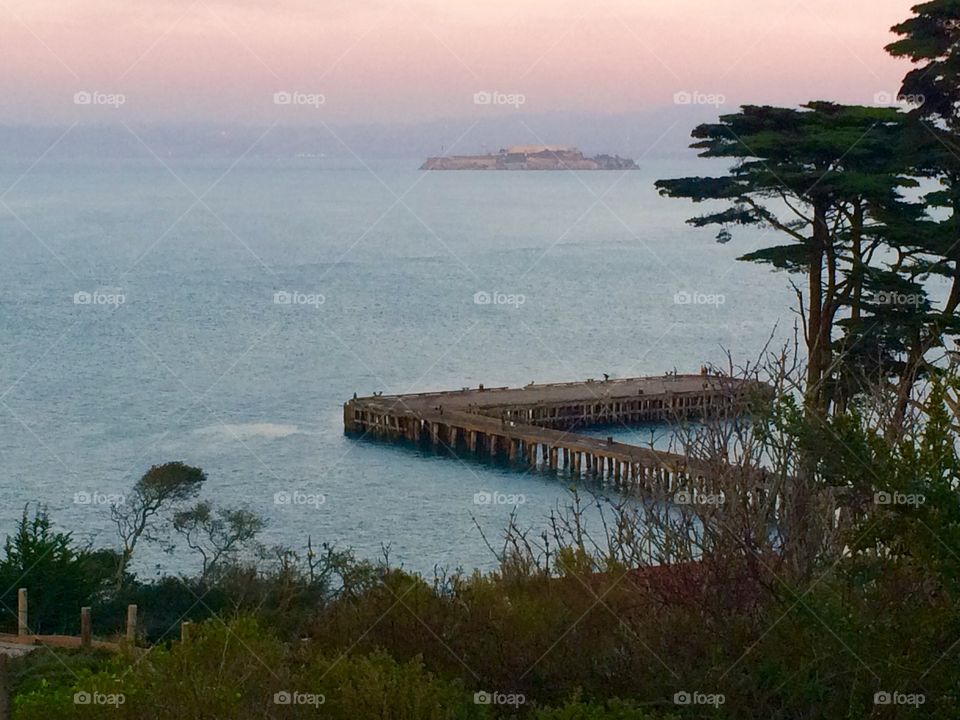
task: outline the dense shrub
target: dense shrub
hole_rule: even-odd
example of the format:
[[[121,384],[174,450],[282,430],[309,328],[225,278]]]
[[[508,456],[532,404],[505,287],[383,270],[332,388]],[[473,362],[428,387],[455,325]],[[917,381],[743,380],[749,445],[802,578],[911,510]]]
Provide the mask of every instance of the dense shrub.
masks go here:
[[[339,720],[376,717],[385,720],[467,720],[491,717],[488,706],[476,704],[459,683],[437,679],[417,662],[398,663],[385,654],[328,656],[312,653],[308,648],[282,643],[266,634],[255,621],[245,617],[227,625],[213,619],[196,628],[188,643],[175,643],[168,649],[157,647],[145,655],[119,657],[101,668],[71,667],[70,678],[60,674],[55,682],[36,684],[16,695],[16,720],[31,720],[103,718],[105,712],[118,720],[180,720],[184,718],[328,718]]]

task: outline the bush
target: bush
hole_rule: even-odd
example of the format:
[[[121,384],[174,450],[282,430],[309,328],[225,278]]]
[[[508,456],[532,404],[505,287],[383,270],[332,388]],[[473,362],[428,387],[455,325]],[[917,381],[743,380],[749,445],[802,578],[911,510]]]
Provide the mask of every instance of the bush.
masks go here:
[[[678,716],[671,714],[662,714],[646,709],[642,709],[633,704],[616,700],[612,700],[606,703],[585,703],[575,700],[563,706],[555,709],[546,709],[534,712],[532,716],[533,720],[675,720]]]
[[[188,643],[173,643],[169,649],[157,648],[140,657],[119,657],[101,668],[79,668],[73,683],[41,683],[16,695],[16,720],[83,720],[103,717],[104,707],[111,707],[110,716],[122,720],[179,720],[183,718],[227,718],[241,720],[265,718],[329,718],[336,720],[375,717],[387,720],[479,720],[491,717],[488,707],[476,704],[459,683],[440,680],[424,670],[420,662],[398,663],[384,653],[330,657],[309,654],[301,647],[287,645],[264,633],[254,619],[241,618],[227,625],[215,619],[195,628]],[[86,704],[75,703],[74,698],[91,700]]]

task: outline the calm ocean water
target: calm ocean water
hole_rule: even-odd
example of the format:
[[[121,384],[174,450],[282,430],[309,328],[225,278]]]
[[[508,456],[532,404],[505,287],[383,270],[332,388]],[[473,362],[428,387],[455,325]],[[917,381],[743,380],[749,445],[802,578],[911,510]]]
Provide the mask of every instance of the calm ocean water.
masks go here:
[[[566,478],[450,459],[342,435],[341,403],[351,395],[528,383],[697,370],[703,361],[722,361],[724,347],[742,359],[755,356],[779,320],[783,336],[792,322],[787,278],[734,260],[759,244],[761,232],[740,233],[726,246],[682,222],[700,208],[656,196],[654,179],[704,170],[699,164],[650,163],[633,173],[423,173],[403,167],[329,171],[311,164],[172,165],[177,177],[155,162],[62,165],[43,161],[9,191],[0,207],[0,491],[0,530],[8,532],[27,501],[43,501],[57,522],[98,545],[114,542],[106,507],[75,502],[75,493],[123,493],[150,464],[179,459],[203,467],[210,477],[204,495],[222,504],[246,505],[270,519],[264,539],[271,543],[336,542],[371,557],[389,543],[393,560],[419,570],[445,566],[486,567],[493,562],[472,521],[474,517],[495,538],[512,508],[474,505],[474,493],[494,490],[526,496],[518,514],[522,523],[538,526],[552,506],[567,501]],[[141,557],[141,567],[187,568],[190,561],[181,551],[168,558],[150,550]],[[276,505],[274,493],[294,490],[324,496],[320,505]],[[617,436],[642,442],[663,428],[618,429]],[[12,185],[26,167],[0,167],[0,192]],[[476,304],[477,292],[517,296],[511,304]],[[304,304],[276,304],[275,293],[290,293]]]

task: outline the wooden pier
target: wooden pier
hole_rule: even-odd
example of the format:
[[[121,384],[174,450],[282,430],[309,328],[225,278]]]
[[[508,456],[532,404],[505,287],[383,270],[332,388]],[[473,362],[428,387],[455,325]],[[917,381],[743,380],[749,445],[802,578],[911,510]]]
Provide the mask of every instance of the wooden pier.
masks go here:
[[[390,440],[432,444],[456,454],[486,455],[520,465],[566,471],[576,476],[585,475],[672,494],[679,489],[708,491],[715,470],[681,455],[577,433],[584,427],[699,418],[716,413],[737,413],[750,393],[763,392],[765,387],[758,383],[710,375],[670,375],[664,376],[526,386],[522,388],[467,388],[457,391],[385,396],[356,397],[344,404],[344,426],[347,433],[360,433]]]

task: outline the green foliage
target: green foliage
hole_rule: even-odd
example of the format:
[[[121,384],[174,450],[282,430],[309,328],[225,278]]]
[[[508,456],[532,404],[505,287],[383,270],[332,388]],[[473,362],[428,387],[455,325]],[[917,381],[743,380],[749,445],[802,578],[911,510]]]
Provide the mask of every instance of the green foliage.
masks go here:
[[[906,74],[901,91],[903,95],[921,99],[920,112],[927,117],[945,120],[956,125],[960,110],[960,2],[956,0],[932,0],[913,7],[913,17],[893,27],[892,31],[902,38],[886,47],[887,51],[895,57],[906,57],[920,66]]]
[[[31,518],[28,514],[28,508],[25,508],[13,534],[7,536],[0,561],[0,585],[5,591],[0,600],[5,608],[3,624],[13,631],[16,626],[17,593],[19,588],[27,588],[29,607],[29,629],[34,633],[75,632],[79,626],[80,607],[92,604],[106,584],[106,578],[115,566],[116,556],[110,551],[101,550],[97,551],[76,547],[71,534],[56,531],[45,509],[37,508]]]
[[[533,720],[676,720],[679,716],[672,713],[668,714],[640,707],[635,704],[614,700],[606,702],[586,703],[574,700],[558,708],[541,710],[532,714]]]
[[[113,653],[105,650],[67,650],[56,648],[48,648],[27,653],[10,662],[11,687],[15,695],[24,695],[36,692],[44,694],[55,688],[66,690],[72,687],[78,675],[86,673],[94,674],[112,667],[115,661]]]
[[[734,162],[724,177],[693,177],[657,181],[661,195],[700,201],[720,201],[721,208],[689,220],[691,225],[753,225],[774,229],[787,243],[780,242],[745,254],[740,259],[807,276],[803,297],[808,370],[807,381],[808,405],[825,413],[836,400],[842,405],[858,387],[846,389],[835,380],[851,373],[833,362],[838,355],[848,368],[878,353],[884,361],[869,368],[887,375],[904,371],[894,363],[894,355],[918,344],[918,330],[930,323],[924,287],[914,281],[920,275],[898,250],[916,249],[937,254],[932,245],[917,249],[916,222],[926,219],[921,205],[903,200],[902,190],[918,187],[917,175],[929,175],[945,155],[929,132],[922,131],[913,117],[892,108],[850,106],[814,101],[798,109],[747,105],[739,113],[722,116],[718,122],[698,126],[692,134],[701,157],[730,159]],[[898,303],[898,315],[883,320],[883,332],[874,332],[877,308],[869,303],[870,291],[901,297],[901,275],[920,302]],[[875,257],[890,249],[900,260],[893,269],[875,266]],[[866,337],[872,342],[866,352],[853,352]],[[845,323],[847,338],[837,341],[838,323]],[[917,367],[910,365],[907,382],[913,383]]]
[[[188,643],[174,643],[170,649],[157,648],[142,658],[117,658],[110,666],[94,671],[78,667],[74,683],[38,686],[16,697],[17,720],[47,720],[52,717],[75,720],[105,716],[143,720],[180,720],[184,718],[329,718],[336,720],[375,717],[385,720],[467,720],[491,717],[486,706],[476,704],[460,685],[435,678],[418,662],[398,663],[382,653],[330,657],[311,654],[278,642],[250,618],[240,618],[228,624],[214,619],[195,629]],[[72,700],[78,693],[114,704],[77,704]]]
[[[201,501],[193,506],[175,513],[173,520],[173,528],[182,535],[188,547],[198,553],[202,559],[201,579],[205,579],[212,573],[218,570],[222,562],[234,560],[239,552],[250,545],[265,526],[265,521],[255,513],[243,508],[216,508],[208,501]]]

